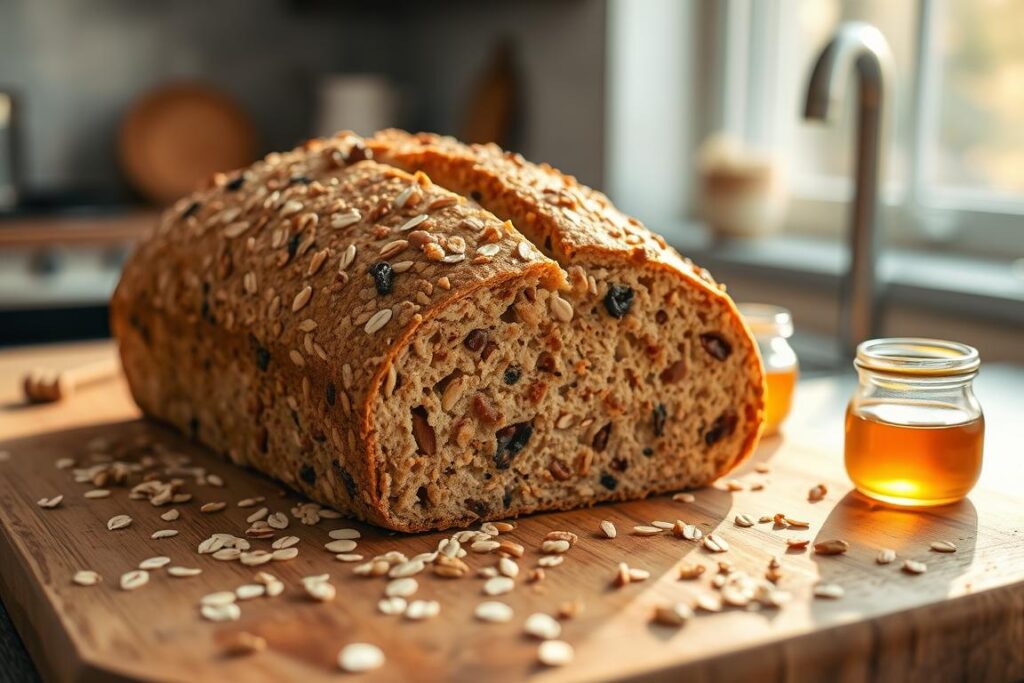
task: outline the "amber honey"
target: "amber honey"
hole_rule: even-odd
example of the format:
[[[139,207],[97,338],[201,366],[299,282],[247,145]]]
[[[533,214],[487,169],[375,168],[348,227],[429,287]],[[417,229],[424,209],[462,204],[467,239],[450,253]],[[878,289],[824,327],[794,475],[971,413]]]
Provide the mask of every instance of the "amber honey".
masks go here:
[[[890,503],[912,506],[946,504],[962,499],[973,487],[981,471],[984,434],[984,418],[961,407],[937,402],[888,401],[865,401],[847,411],[845,429],[845,461],[847,472],[859,490],[869,496]]]
[[[765,401],[765,412],[766,416],[764,434],[769,435],[777,433],[779,427],[790,411],[793,393],[798,373],[796,365],[784,370],[769,370],[766,374]]]

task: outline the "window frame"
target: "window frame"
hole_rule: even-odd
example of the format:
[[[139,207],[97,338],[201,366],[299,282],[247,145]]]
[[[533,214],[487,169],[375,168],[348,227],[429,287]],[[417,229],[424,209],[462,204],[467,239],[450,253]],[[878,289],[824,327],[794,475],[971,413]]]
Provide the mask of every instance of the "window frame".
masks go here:
[[[894,165],[883,158],[881,172],[883,186],[879,188],[880,215],[887,242],[901,246],[1014,259],[1024,256],[1024,197],[1002,196],[970,188],[929,184],[925,173],[938,141],[938,97],[941,85],[941,60],[935,55],[943,0],[917,0],[916,44],[911,82],[901,86],[911,88],[906,167],[902,175],[893,179]],[[723,0],[705,16],[706,27],[715,39],[712,46],[716,77],[708,85],[712,109],[709,132],[717,129],[755,146],[772,146],[778,139],[775,121],[783,109],[770,96],[780,68],[793,68],[780,63],[783,0]],[[783,230],[788,234],[843,239],[853,187],[849,178],[821,177],[792,183],[789,189],[789,210]],[[890,98],[885,124],[890,141],[884,153],[891,154],[891,139],[895,118]],[[812,64],[803,65],[808,78]]]

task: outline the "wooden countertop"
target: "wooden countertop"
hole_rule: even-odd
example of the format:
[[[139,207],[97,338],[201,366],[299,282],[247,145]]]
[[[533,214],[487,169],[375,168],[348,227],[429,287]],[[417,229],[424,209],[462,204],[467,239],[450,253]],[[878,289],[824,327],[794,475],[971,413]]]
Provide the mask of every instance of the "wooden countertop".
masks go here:
[[[384,581],[360,578],[322,549],[329,529],[347,525],[329,520],[311,528],[293,521],[287,532],[301,538],[299,559],[264,565],[288,586],[283,596],[245,601],[240,621],[216,624],[200,620],[196,604],[201,595],[251,582],[253,569],[195,554],[196,544],[215,530],[241,534],[249,511],[234,506],[243,496],[266,495],[269,507],[287,512],[296,497],[281,498],[277,485],[255,474],[231,467],[155,425],[140,420],[121,380],[83,392],[60,406],[21,407],[16,382],[30,364],[68,367],[114,353],[110,342],[0,351],[0,450],[10,454],[0,465],[0,594],[35,661],[47,679],[337,680],[336,653],[351,640],[378,643],[388,656],[384,668],[359,680],[651,680],[862,681],[1014,680],[1024,677],[1024,473],[1020,453],[1024,370],[1010,367],[985,367],[975,386],[988,422],[983,477],[968,499],[956,505],[913,512],[875,505],[850,490],[841,459],[842,412],[854,378],[803,381],[784,437],[764,440],[754,458],[731,476],[743,489],[731,491],[721,484],[696,492],[694,503],[675,502],[669,497],[524,518],[507,537],[527,546],[515,592],[499,597],[516,610],[508,625],[475,622],[472,609],[483,599],[480,578],[446,580],[424,573],[418,598],[439,600],[442,613],[430,622],[413,622],[375,612]],[[226,479],[226,488],[185,484],[196,500],[180,506],[182,520],[168,524],[147,501],[129,500],[123,488],[104,500],[87,500],[57,459],[84,457],[84,445],[95,436],[117,441],[144,435]],[[783,562],[780,586],[794,596],[783,608],[701,613],[679,630],[650,623],[653,606],[715,592],[709,585],[719,559],[759,577],[774,554]],[[544,669],[535,663],[536,642],[522,635],[522,621],[533,611],[555,612],[562,602],[579,598],[586,610],[563,624],[563,639],[575,646],[576,660],[563,669]],[[721,535],[732,545],[729,553],[717,554],[669,535],[642,538],[630,532],[634,525],[680,518]],[[178,564],[203,568],[202,576],[177,580],[155,570],[148,585],[130,593],[117,589],[119,575],[152,555],[168,555]],[[396,535],[355,524],[364,532],[358,550],[368,556],[396,548],[410,555],[433,548],[446,534]],[[556,528],[578,532],[580,541],[538,584],[522,578],[536,563],[540,538]],[[243,629],[266,638],[267,652],[229,659],[218,653],[220,639]],[[848,554],[832,557],[786,552],[785,539],[795,536],[817,541],[841,537],[852,544]],[[734,515],[780,513],[811,522],[810,530],[734,526]],[[302,597],[300,577],[329,572],[339,598],[321,605]],[[873,562],[879,546],[927,563],[928,573],[915,577]],[[649,570],[652,578],[617,590],[610,585],[617,562]],[[811,589],[818,580],[842,585],[846,596],[837,600],[813,599]],[[86,588],[70,584],[74,570],[92,568],[105,576],[102,585]],[[697,562],[709,569],[699,581],[678,581],[678,565]],[[131,514],[136,522],[120,532],[107,532],[105,521],[118,512]],[[613,520],[620,532],[613,541],[596,534],[601,519]],[[34,501],[60,493],[66,496],[60,508],[42,511]],[[216,499],[230,502],[221,513],[199,514],[198,505]],[[928,549],[936,539],[957,543],[957,553],[941,555]],[[807,489],[821,482],[829,488],[824,501],[808,502]],[[493,565],[494,556],[471,553],[466,559],[474,568]],[[170,527],[181,531],[177,538],[150,540],[152,530]]]

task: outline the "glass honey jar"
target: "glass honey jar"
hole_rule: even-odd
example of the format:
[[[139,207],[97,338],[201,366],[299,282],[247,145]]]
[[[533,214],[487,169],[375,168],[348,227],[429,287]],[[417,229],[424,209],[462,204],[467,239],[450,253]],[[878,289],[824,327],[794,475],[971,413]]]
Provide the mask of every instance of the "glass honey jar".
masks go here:
[[[927,506],[947,504],[963,499],[975,484],[981,471],[984,435],[984,420],[981,408],[973,393],[972,384],[980,365],[979,353],[974,348],[960,343],[929,339],[893,338],[866,341],[859,345],[854,363],[859,375],[859,385],[847,408],[845,424],[845,465],[850,478],[861,493],[885,502],[906,506]]]
[[[775,434],[790,411],[793,393],[799,373],[797,357],[788,340],[793,334],[792,316],[788,310],[776,305],[745,303],[737,306],[756,340],[766,374],[765,398],[765,436]]]

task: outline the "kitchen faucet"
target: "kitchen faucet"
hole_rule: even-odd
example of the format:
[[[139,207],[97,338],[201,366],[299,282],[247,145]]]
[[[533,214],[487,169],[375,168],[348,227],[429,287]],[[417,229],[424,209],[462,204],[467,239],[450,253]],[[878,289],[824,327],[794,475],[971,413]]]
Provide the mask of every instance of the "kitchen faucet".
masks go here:
[[[877,194],[882,110],[885,91],[891,82],[892,60],[888,44],[877,27],[861,22],[843,22],[817,59],[809,81],[804,112],[805,119],[824,121],[840,103],[846,76],[853,67],[858,77],[858,103],[856,142],[855,189],[849,227],[850,260],[849,269],[842,285],[840,327],[842,351],[852,358],[858,342],[878,336],[878,304],[881,285],[878,276],[878,246],[879,242]]]

